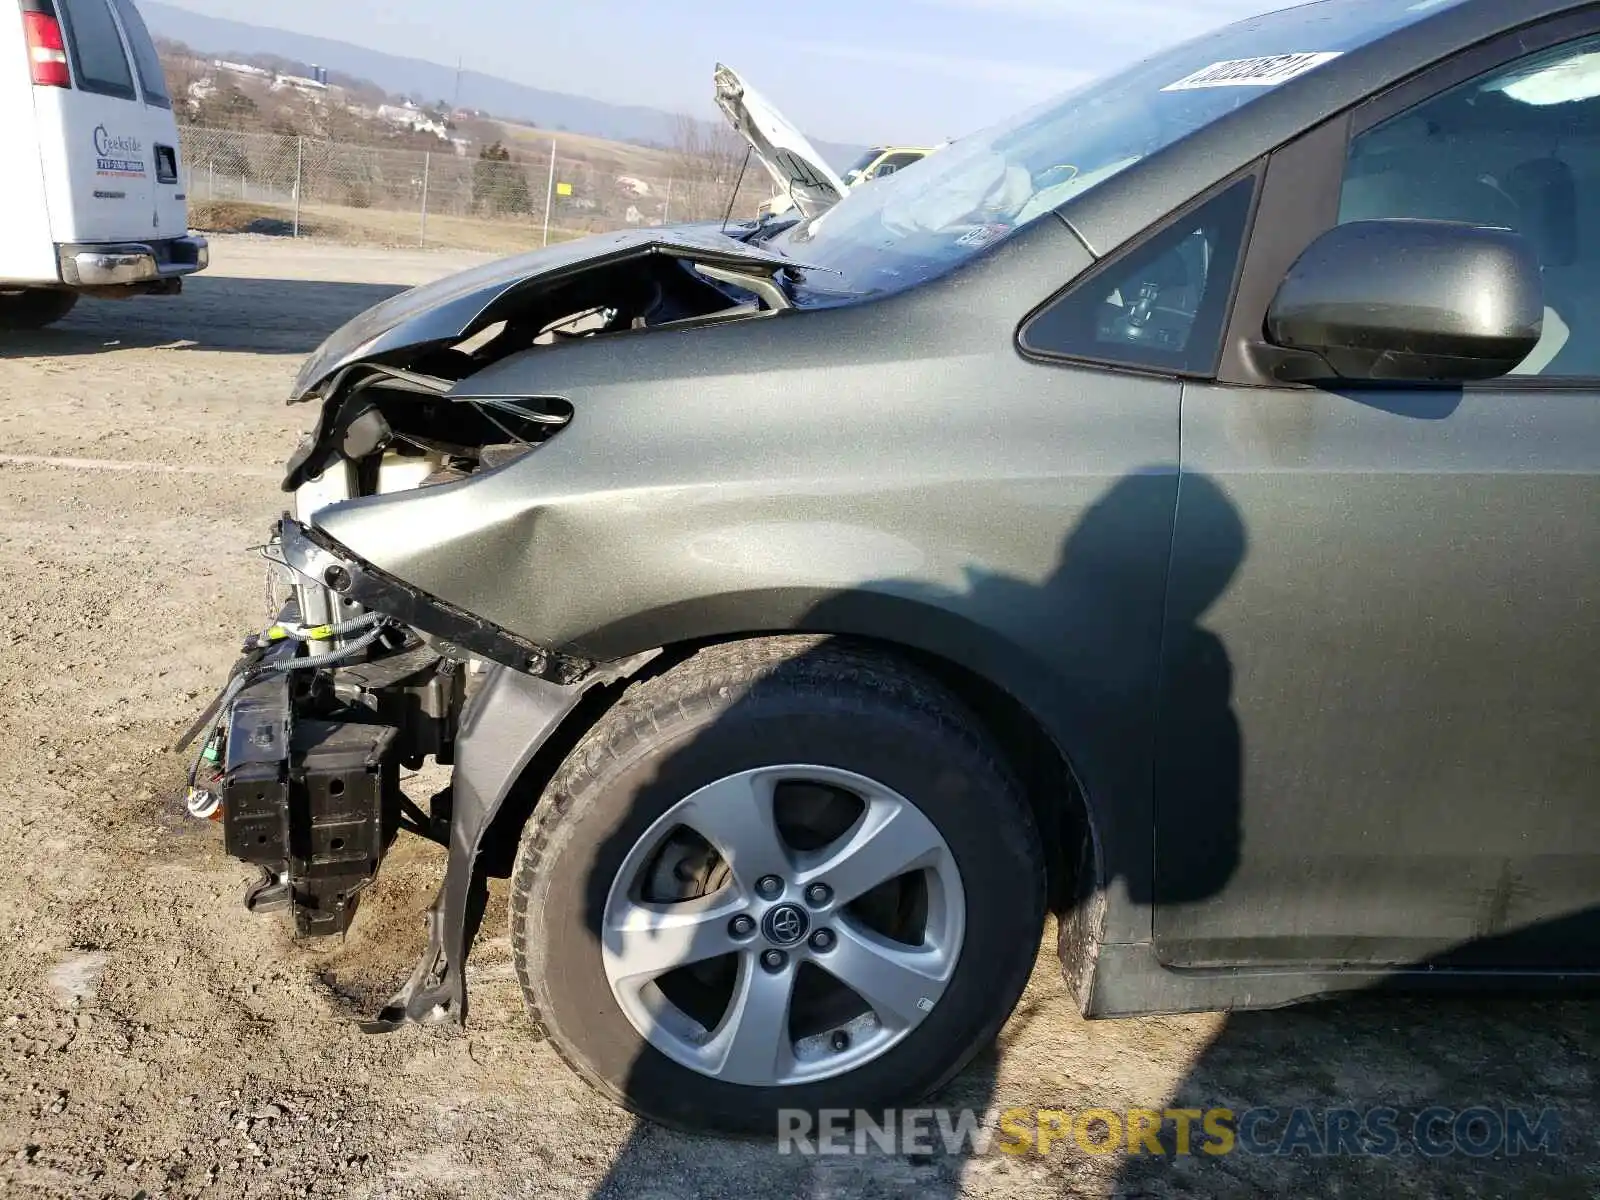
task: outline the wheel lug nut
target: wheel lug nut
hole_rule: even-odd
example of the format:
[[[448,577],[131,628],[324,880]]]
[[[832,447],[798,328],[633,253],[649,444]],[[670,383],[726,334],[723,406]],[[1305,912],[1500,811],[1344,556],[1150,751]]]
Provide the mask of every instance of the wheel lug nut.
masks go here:
[[[843,1030],[835,1030],[831,1036],[830,1043],[833,1050],[841,1053],[849,1048],[851,1041],[849,1033]]]
[[[810,945],[813,950],[819,952],[825,952],[831,950],[836,942],[835,935],[829,929],[819,929],[813,933],[810,939]]]
[[[781,879],[773,874],[759,879],[756,885],[757,892],[764,898],[771,899],[777,897],[783,890],[783,883]]]
[[[762,954],[761,959],[763,966],[770,971],[777,971],[782,969],[787,961],[787,957],[783,951],[775,949],[770,949]]]
[[[730,923],[730,932],[737,937],[746,937],[755,931],[755,921],[751,916],[741,914],[733,918]]]
[[[806,888],[805,893],[806,902],[813,906],[821,906],[827,903],[832,897],[831,888],[822,883],[813,883]]]

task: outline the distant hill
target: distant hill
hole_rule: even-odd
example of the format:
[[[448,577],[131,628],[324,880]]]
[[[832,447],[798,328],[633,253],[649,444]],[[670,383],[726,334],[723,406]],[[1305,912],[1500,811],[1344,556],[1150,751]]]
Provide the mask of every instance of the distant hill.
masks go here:
[[[421,103],[455,99],[457,74],[454,68],[424,60],[386,54],[350,43],[204,15],[153,0],[141,0],[140,7],[154,33],[187,44],[192,49],[219,57],[234,53],[278,56],[289,61],[323,66],[337,74],[369,80],[389,92],[412,97]],[[613,104],[587,97],[545,90],[468,70],[461,75],[459,104],[507,119],[614,140],[657,146],[671,145],[679,116],[653,108]],[[816,140],[817,149],[840,169],[856,157],[861,148]]]

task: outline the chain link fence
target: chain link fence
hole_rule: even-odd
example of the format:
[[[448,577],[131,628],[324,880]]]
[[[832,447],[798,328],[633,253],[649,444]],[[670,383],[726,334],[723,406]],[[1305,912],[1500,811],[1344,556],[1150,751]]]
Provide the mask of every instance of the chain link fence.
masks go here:
[[[324,238],[357,243],[509,251],[606,230],[722,217],[738,184],[731,208],[734,217],[750,217],[770,194],[769,178],[754,161],[739,179],[737,168],[717,167],[663,151],[652,156],[672,163],[671,171],[636,172],[562,153],[555,139],[536,149],[519,143],[491,159],[446,146],[440,152],[370,147],[285,135],[184,127],[180,128],[181,160],[192,225],[200,230]]]

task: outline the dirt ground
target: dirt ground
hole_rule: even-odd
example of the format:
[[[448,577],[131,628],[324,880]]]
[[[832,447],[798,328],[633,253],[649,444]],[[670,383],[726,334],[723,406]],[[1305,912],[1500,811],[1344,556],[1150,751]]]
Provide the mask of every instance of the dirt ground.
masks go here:
[[[0,929],[0,1189],[6,1196],[693,1197],[808,1196],[1592,1196],[1600,1193],[1595,1137],[1600,1010],[1581,1001],[1356,999],[1275,1013],[1086,1023],[1077,1017],[1047,952],[1003,1039],[936,1102],[985,1110],[1196,1107],[1516,1107],[1559,1114],[1557,1153],[1385,1157],[1095,1154],[1066,1139],[1048,1155],[892,1153],[815,1157],[780,1154],[773,1144],[686,1137],[641,1125],[594,1096],[536,1036],[520,1007],[498,889],[470,967],[474,1019],[468,1029],[414,1028],[375,1038],[355,1028],[407,974],[422,942],[422,915],[443,869],[442,851],[414,839],[399,845],[345,943],[296,945],[282,916],[248,917],[239,901],[251,871],[222,856],[218,827],[187,818],[176,799],[183,764],[166,748],[217,686],[245,632],[263,625],[267,597],[255,547],[283,502],[276,470],[312,412],[282,403],[298,362],[330,329],[395,290],[474,262],[470,256],[334,248],[243,238],[217,240],[214,268],[177,298],[84,304],[55,331],[0,340],[0,695],[0,794]]]

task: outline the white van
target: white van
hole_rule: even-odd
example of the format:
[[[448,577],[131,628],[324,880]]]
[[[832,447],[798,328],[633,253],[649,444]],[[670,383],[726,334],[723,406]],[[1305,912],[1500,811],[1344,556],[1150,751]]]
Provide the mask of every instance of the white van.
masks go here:
[[[207,241],[189,233],[187,207],[179,169],[177,128],[157,51],[133,0],[0,0],[0,162],[6,163],[0,194],[0,328],[37,328],[63,317],[83,294],[115,297],[180,291],[183,276],[208,266]]]

